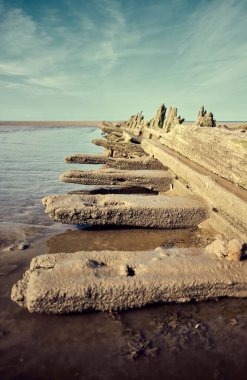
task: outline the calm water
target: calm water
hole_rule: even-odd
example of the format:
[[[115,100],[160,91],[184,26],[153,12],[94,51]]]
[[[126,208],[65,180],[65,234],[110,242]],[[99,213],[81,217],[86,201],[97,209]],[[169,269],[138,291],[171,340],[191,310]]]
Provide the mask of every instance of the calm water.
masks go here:
[[[11,222],[31,224],[44,224],[48,223],[48,219],[45,215],[40,200],[43,197],[49,194],[59,194],[76,189],[78,189],[78,185],[61,183],[58,178],[64,171],[75,168],[77,165],[69,165],[64,163],[64,156],[76,153],[97,153],[102,152],[102,148],[91,144],[91,139],[100,137],[100,132],[99,128],[85,127],[5,127],[0,127],[0,206],[1,210],[0,217],[0,222]],[[91,169],[90,165],[79,165],[83,169]]]

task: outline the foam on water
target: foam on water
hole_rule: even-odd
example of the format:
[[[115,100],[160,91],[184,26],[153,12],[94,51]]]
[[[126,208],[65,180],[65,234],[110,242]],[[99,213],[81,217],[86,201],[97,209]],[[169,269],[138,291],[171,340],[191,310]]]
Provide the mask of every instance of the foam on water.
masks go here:
[[[95,127],[22,127],[0,127],[0,205],[1,209],[0,218],[0,222],[10,222],[36,224],[45,224],[50,223],[44,212],[43,207],[40,202],[41,198],[49,194],[59,194],[74,190],[82,187],[75,184],[65,184],[60,182],[58,178],[63,172],[74,168],[78,168],[78,165],[69,165],[64,163],[64,156],[76,153],[102,153],[102,148],[94,145],[90,142],[95,138],[99,138],[101,131]],[[89,165],[80,165],[80,169],[91,169],[94,167]]]

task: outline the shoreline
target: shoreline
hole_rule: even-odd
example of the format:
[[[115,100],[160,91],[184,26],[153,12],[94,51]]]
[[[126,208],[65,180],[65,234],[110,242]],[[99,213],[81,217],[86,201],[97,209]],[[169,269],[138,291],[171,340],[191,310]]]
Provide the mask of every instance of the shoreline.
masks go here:
[[[102,121],[0,121],[0,127],[4,126],[5,127],[14,127],[18,126],[19,127],[25,126],[29,126],[56,127],[60,127],[64,126],[68,127],[69,126],[73,127],[77,126],[86,127],[91,126],[98,127],[101,122]]]
[[[26,127],[49,128],[78,127],[88,127],[101,128],[103,122],[102,120],[94,121],[61,121],[56,121],[0,121],[0,129],[3,127]],[[242,127],[246,128],[247,121],[216,121],[216,127],[222,128],[228,128],[233,130],[238,129]],[[188,120],[184,122],[184,125],[188,125],[188,126],[192,125],[196,122]],[[121,121],[110,121],[114,124],[121,123]]]

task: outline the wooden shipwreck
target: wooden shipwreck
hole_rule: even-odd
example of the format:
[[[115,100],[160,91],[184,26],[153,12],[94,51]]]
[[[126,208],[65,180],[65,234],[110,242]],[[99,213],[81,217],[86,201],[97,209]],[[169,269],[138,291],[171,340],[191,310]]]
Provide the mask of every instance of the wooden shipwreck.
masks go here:
[[[160,247],[152,251],[125,252],[107,251],[89,252],[85,250],[70,254],[43,255],[34,259],[25,275],[12,289],[12,299],[30,312],[65,313],[89,309],[106,310],[138,307],[157,302],[185,302],[193,300],[199,301],[219,297],[247,297],[247,261],[245,261],[247,236],[247,135],[244,127],[232,130],[217,127],[213,114],[201,108],[194,124],[188,124],[179,116],[176,108],[167,108],[163,103],[152,120],[145,121],[142,112],[121,123],[102,122],[101,126],[104,139],[93,140],[95,144],[102,146],[105,150],[103,155],[75,154],[66,158],[66,163],[85,164],[102,164],[103,168],[94,170],[71,170],[60,177],[61,181],[94,186],[94,191],[81,190],[72,194],[46,196],[43,200],[46,212],[51,219],[62,223],[77,224],[127,226],[164,229],[189,228],[193,227],[213,231],[215,241],[202,247],[177,248],[165,249]],[[144,190],[151,192],[144,195]]]

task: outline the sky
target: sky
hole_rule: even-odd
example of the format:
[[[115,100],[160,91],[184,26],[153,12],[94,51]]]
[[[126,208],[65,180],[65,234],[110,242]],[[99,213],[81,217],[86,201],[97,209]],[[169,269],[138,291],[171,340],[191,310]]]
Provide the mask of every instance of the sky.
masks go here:
[[[178,108],[178,113],[187,120],[194,120],[201,105],[212,112],[217,120],[247,120],[247,0],[69,0],[0,0],[0,120],[122,120],[142,110],[146,119],[152,118],[161,103]]]

